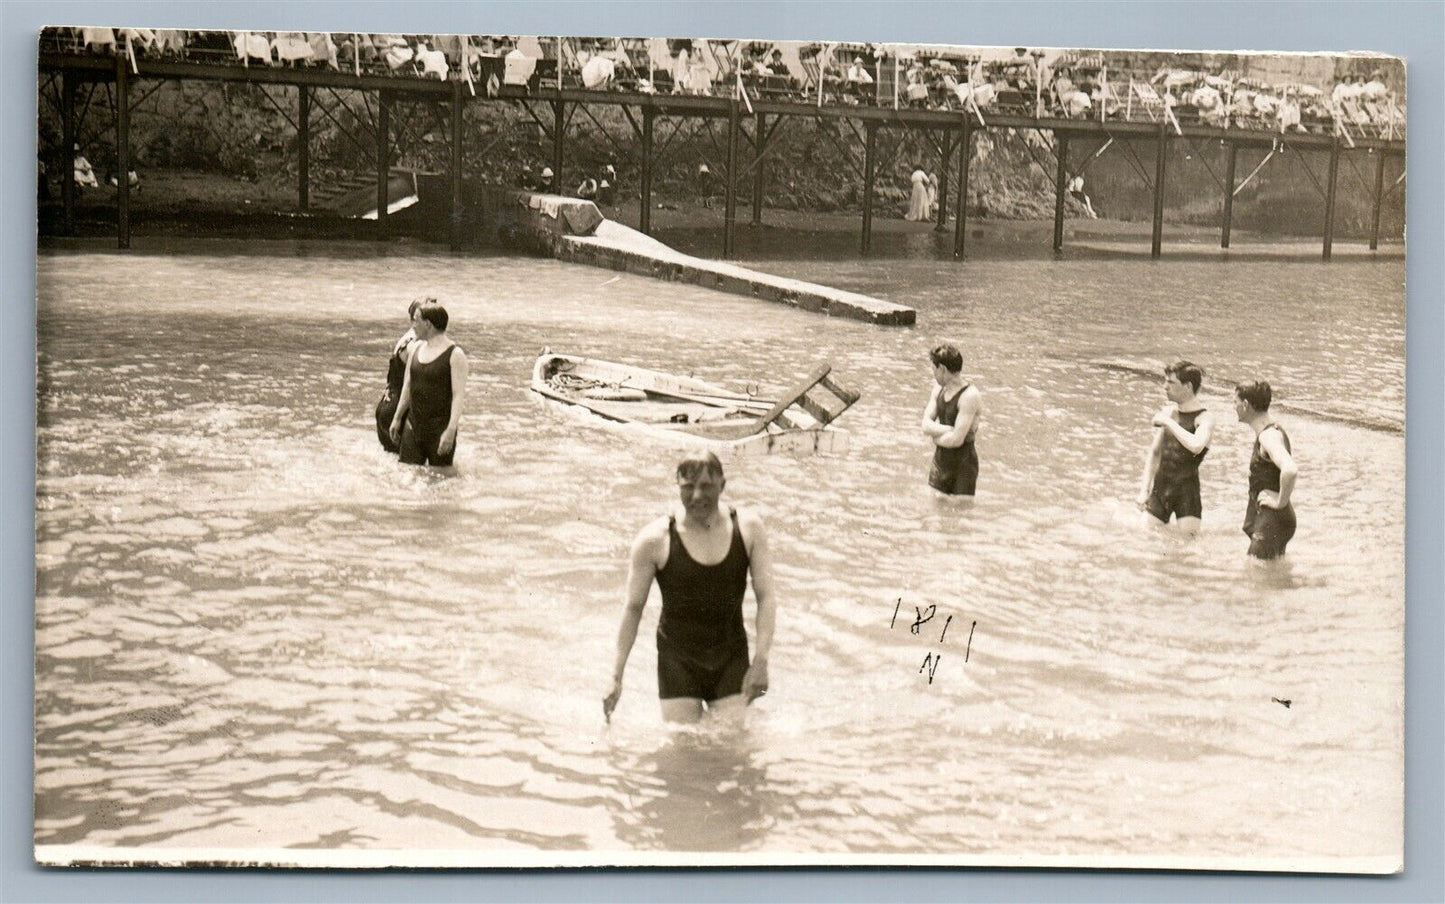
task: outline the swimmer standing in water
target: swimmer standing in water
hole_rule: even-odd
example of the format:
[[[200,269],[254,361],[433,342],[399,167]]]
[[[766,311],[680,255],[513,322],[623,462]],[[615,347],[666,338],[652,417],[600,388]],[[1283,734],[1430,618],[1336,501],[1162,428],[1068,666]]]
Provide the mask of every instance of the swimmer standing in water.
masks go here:
[[[1269,412],[1273,392],[1268,381],[1240,383],[1235,390],[1235,409],[1239,421],[1250,426],[1256,437],[1250,460],[1248,500],[1243,530],[1250,538],[1249,555],[1263,561],[1281,557],[1298,524],[1290,499],[1298,476],[1289,437]]]
[[[622,678],[654,579],[662,596],[662,610],[656,633],[658,688],[663,718],[668,722],[697,723],[705,713],[740,715],[745,706],[768,692],[768,659],[773,639],[776,612],[770,556],[763,522],[755,514],[719,504],[726,483],[721,462],[711,451],[686,456],[675,468],[681,504],[666,517],[656,519],[641,530],[631,546],[624,612],[617,640],[612,686],[601,705],[608,721],[622,694]],[[756,655],[750,659],[742,606],[750,575],[756,604]]]
[[[391,425],[397,409],[404,382],[411,346],[418,341],[414,327],[417,309],[426,301],[435,301],[435,299],[416,299],[409,304],[408,311],[410,327],[396,342],[389,360],[385,392],[377,404],[375,415],[378,437],[381,444],[388,453],[396,454],[400,451],[398,445],[391,437]]]
[[[447,336],[448,314],[442,305],[429,300],[418,307],[412,326],[419,341],[411,346],[401,393],[391,425],[390,436],[399,448],[400,461],[405,464],[424,464],[443,467],[452,465],[469,364],[463,350]]]
[[[1153,416],[1154,435],[1146,460],[1141,489],[1136,505],[1149,516],[1147,521],[1153,525],[1167,525],[1173,516],[1181,533],[1192,537],[1198,533],[1203,515],[1198,469],[1208,450],[1214,425],[1212,416],[1196,398],[1202,384],[1202,370],[1191,362],[1180,360],[1165,368],[1164,390],[1169,403]]]
[[[975,440],[981,408],[981,392],[962,377],[962,354],[955,346],[944,344],[934,348],[930,353],[935,383],[922,419],[922,429],[936,447],[928,481],[932,488],[946,495],[971,497],[975,495],[979,464],[975,446]]]

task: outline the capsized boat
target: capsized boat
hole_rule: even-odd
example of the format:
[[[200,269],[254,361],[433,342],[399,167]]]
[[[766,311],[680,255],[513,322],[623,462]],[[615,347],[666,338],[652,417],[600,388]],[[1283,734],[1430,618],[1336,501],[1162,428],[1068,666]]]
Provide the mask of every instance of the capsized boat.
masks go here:
[[[845,389],[832,380],[830,365],[818,365],[805,380],[774,401],[734,391],[697,379],[620,363],[544,351],[535,362],[529,390],[552,409],[579,412],[667,442],[702,446],[731,454],[842,452],[847,448],[847,433],[831,423],[860,397],[855,391]]]

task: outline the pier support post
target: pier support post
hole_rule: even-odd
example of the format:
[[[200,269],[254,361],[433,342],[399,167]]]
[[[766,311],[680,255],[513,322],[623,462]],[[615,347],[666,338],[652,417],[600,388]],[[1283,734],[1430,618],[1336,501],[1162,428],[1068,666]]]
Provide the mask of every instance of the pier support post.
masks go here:
[[[1322,258],[1326,261],[1331,260],[1335,213],[1338,169],[1341,150],[1341,144],[1337,135],[1331,143],[1326,190],[1326,201]]]
[[[950,143],[952,134],[951,130],[943,130],[940,150],[939,181],[936,203],[937,204],[935,232],[944,232],[947,228],[947,206],[952,145]]]
[[[74,206],[76,191],[74,172],[75,145],[77,138],[77,125],[75,119],[75,98],[77,86],[75,78],[69,70],[63,70],[61,75],[62,81],[62,114],[63,152],[61,162],[61,193],[63,212],[63,233],[71,236],[74,232]]]
[[[389,99],[387,92],[379,92],[376,125],[376,137],[377,216],[376,239],[385,239],[387,210],[389,203],[390,154]]]
[[[1062,251],[1065,195],[1067,180],[1068,150],[1068,137],[1056,134],[1055,148],[1057,160],[1055,183],[1055,200],[1053,242],[1053,250],[1056,254]]]
[[[874,189],[874,164],[877,126],[872,122],[865,124],[865,147],[863,209],[862,230],[860,242],[860,254],[867,255],[871,249],[872,205]]]
[[[1385,158],[1386,154],[1384,148],[1375,148],[1375,154],[1377,155],[1375,171],[1371,234],[1369,249],[1373,251],[1378,249],[1378,244],[1382,204],[1383,200],[1385,165]]]
[[[1161,256],[1164,201],[1164,192],[1168,146],[1168,121],[1161,121],[1158,132],[1156,152],[1156,167],[1154,185],[1152,237],[1151,242],[1151,259],[1157,259]]]
[[[965,119],[958,142],[958,156],[959,182],[956,203],[954,246],[954,259],[960,260],[964,259],[966,230],[966,208],[969,178],[969,162],[971,154],[972,130],[969,122]]]
[[[307,85],[299,85],[298,90],[298,109],[297,132],[298,160],[298,208],[302,213],[309,211],[309,177],[310,151],[309,129],[311,90]]]
[[[740,114],[738,100],[733,100],[729,107],[725,170],[726,183],[725,187],[724,224],[724,240],[723,259],[730,259],[734,257],[735,249],[735,241],[738,171],[738,146],[740,131]]]
[[[1226,168],[1225,191],[1223,206],[1223,218],[1221,238],[1221,248],[1229,249],[1232,224],[1233,204],[1235,190],[1235,180],[1238,148],[1235,143],[1229,142]]]
[[[129,141],[129,73],[125,56],[119,56],[116,63],[116,162],[117,178],[118,248],[126,249],[130,248],[130,191],[129,174],[131,167]]]
[[[553,176],[553,191],[557,194],[565,194],[563,187],[563,167],[565,155],[565,103],[559,100],[553,102],[554,118],[553,141],[553,158],[552,162]]]
[[[765,162],[763,156],[764,149],[763,139],[766,122],[765,113],[757,112],[755,118],[754,147],[754,160],[752,186],[752,216],[750,225],[759,227],[762,223],[761,215],[764,197],[764,172]]]
[[[652,205],[652,182],[653,142],[655,111],[650,107],[643,110],[640,202],[639,229],[642,233],[650,235],[650,213]]]
[[[449,174],[451,200],[449,222],[449,246],[452,251],[460,250],[462,238],[461,229],[463,210],[462,183],[462,166],[463,117],[465,100],[462,81],[458,80],[452,82],[451,124]]]

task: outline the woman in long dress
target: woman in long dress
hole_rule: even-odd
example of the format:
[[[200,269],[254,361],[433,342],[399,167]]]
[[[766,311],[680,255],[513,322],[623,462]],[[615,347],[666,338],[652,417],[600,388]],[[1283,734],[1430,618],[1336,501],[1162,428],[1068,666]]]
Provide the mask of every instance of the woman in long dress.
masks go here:
[[[910,178],[912,183],[909,209],[905,218],[910,221],[924,221],[928,219],[928,209],[929,203],[927,181],[927,176],[920,166],[915,166]]]

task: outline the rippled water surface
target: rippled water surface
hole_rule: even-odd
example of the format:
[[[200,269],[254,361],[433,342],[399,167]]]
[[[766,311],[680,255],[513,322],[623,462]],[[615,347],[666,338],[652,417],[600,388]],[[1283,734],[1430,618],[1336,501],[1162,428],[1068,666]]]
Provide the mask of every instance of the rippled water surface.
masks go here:
[[[891,261],[767,262],[768,269],[913,304],[916,328],[882,329],[684,286],[536,259],[457,257],[398,247],[144,241],[126,255],[92,247],[45,250],[39,260],[36,841],[104,846],[871,852],[1199,857],[1391,855],[1402,842],[1404,263]],[[671,451],[540,410],[523,391],[533,357],[544,346],[776,391],[824,359],[864,398],[844,419],[853,441],[846,456],[741,460],[729,466],[727,497],[767,518],[777,565],[780,611],[770,693],[742,731],[665,731],[657,709],[650,602],[611,730],[601,720],[631,536],[672,501]],[[1132,504],[1161,382],[1098,362],[1146,367],[1186,354],[1220,381],[1265,377],[1275,383],[1300,465],[1298,533],[1283,564],[1251,566],[1240,530],[1252,434],[1232,417],[1224,381],[1204,394],[1220,425],[1203,469],[1204,533],[1190,545],[1139,530]],[[473,364],[454,477],[402,467],[378,448],[370,416],[409,297],[441,297]],[[916,427],[931,379],[925,350],[943,338],[957,341],[985,398],[979,499],[970,509],[940,503],[924,486],[929,450]]]

